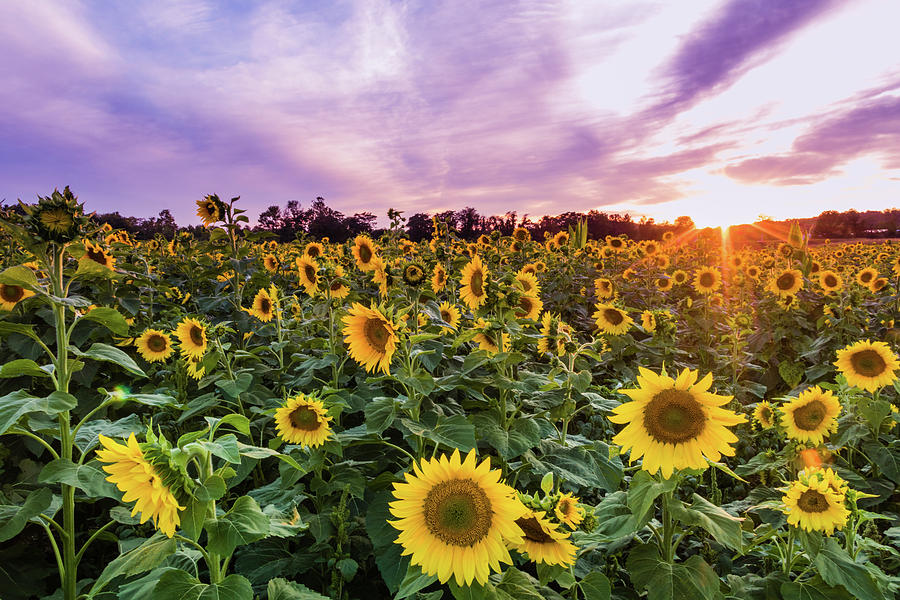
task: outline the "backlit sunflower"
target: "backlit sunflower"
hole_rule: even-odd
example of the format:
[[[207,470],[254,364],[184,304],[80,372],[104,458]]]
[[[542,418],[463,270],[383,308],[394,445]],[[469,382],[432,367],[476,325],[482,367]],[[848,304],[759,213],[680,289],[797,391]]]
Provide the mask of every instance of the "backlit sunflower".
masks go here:
[[[579,505],[579,499],[568,493],[563,493],[558,500],[554,512],[558,520],[573,529],[577,528],[579,524],[583,521],[585,513],[585,509]]]
[[[533,562],[567,567],[574,564],[577,549],[570,539],[570,533],[559,530],[558,526],[547,519],[546,513],[542,511],[533,511],[529,509],[527,513],[514,521],[524,534],[521,542],[507,542],[508,547],[526,555]]]
[[[176,327],[175,334],[180,344],[180,349],[183,355],[190,358],[199,359],[206,353],[207,347],[207,338],[206,327],[198,320],[193,318],[187,317]]]
[[[390,364],[395,349],[397,340],[395,325],[377,308],[367,308],[358,303],[354,303],[347,316],[343,317],[344,328],[342,332],[345,337],[345,342],[349,344],[349,355],[369,372],[379,370],[388,375]]]
[[[305,255],[296,259],[295,262],[298,269],[299,281],[308,295],[314,296],[318,291],[320,281],[319,272],[319,265],[314,259]]]
[[[424,267],[417,263],[410,263],[405,266],[402,273],[402,278],[407,285],[416,287],[422,284],[425,279],[425,274]]]
[[[489,272],[484,266],[480,257],[476,254],[472,259],[462,270],[460,298],[471,310],[475,310],[484,304],[487,298],[486,283]]]
[[[696,270],[693,281],[693,286],[697,292],[704,294],[710,294],[716,291],[721,285],[721,275],[718,269],[710,267],[704,267]]]
[[[447,455],[413,464],[414,474],[405,473],[405,482],[393,484],[395,501],[389,503],[390,513],[398,519],[388,523],[401,532],[395,541],[403,547],[402,555],[411,555],[411,564],[420,566],[424,574],[437,576],[443,584],[453,577],[458,585],[470,585],[473,580],[486,585],[491,571],[500,572],[502,563],[513,564],[505,542],[522,543],[523,532],[515,522],[527,512],[512,488],[501,482],[499,470],[491,470],[489,458],[478,464],[474,449],[462,461],[458,449],[448,459]]]
[[[847,380],[848,384],[870,392],[874,392],[883,386],[892,384],[897,378],[895,371],[900,369],[900,362],[894,352],[886,343],[879,341],[873,342],[866,340],[857,342],[837,351],[837,359],[834,363]]]
[[[83,263],[89,261],[102,267],[109,269],[113,269],[115,262],[115,258],[104,250],[101,246],[92,243],[92,242],[85,240],[85,253],[79,261],[79,263]]]
[[[879,276],[877,270],[871,267],[868,267],[861,270],[856,276],[856,280],[859,285],[866,287],[875,279]]]
[[[780,422],[789,438],[818,445],[822,443],[827,433],[836,426],[836,419],[841,410],[841,406],[838,400],[830,390],[823,390],[818,386],[814,386],[802,392],[797,398],[792,399],[781,407],[782,414]]]
[[[614,294],[614,287],[610,279],[604,278],[598,278],[594,280],[595,292],[598,299],[606,299],[611,298]]]
[[[320,446],[331,437],[332,433],[330,426],[331,417],[327,415],[327,411],[322,401],[302,394],[286,399],[285,403],[275,411],[276,432],[285,442],[313,448]]]
[[[609,421],[628,425],[613,438],[613,443],[620,445],[623,451],[630,451],[630,463],[642,457],[642,468],[652,474],[661,471],[663,478],[669,478],[675,469],[704,469],[708,465],[704,457],[712,461],[718,461],[722,455],[733,456],[736,452],[730,445],[738,439],[728,428],[745,421],[745,416],[721,407],[731,400],[733,396],[719,396],[708,391],[713,381],[711,372],[698,382],[698,371],[684,369],[676,379],[639,367],[638,388],[620,391],[632,399],[615,408]]]
[[[616,307],[610,304],[598,303],[595,306],[596,310],[592,316],[595,320],[596,326],[601,332],[613,335],[618,335],[626,333],[629,329],[633,322],[632,318],[623,310]]]
[[[839,292],[843,289],[843,281],[842,277],[833,271],[829,270],[825,270],[818,273],[818,280],[823,291],[826,295],[829,294]]]
[[[437,263],[433,270],[431,281],[431,286],[434,293],[438,293],[445,289],[447,281],[447,274],[442,264]]]
[[[625,242],[622,238],[618,237],[607,237],[607,246],[615,252],[621,252],[625,250],[626,246]]]
[[[785,506],[784,511],[788,516],[788,523],[807,531],[821,531],[827,535],[843,528],[850,514],[845,505],[845,495],[836,483],[836,477],[830,469],[817,468],[799,473],[797,481],[792,482],[782,499]]]
[[[458,308],[450,303],[445,301],[440,304],[439,308],[441,319],[448,324],[451,328],[455,329],[458,327],[460,320],[460,313]],[[449,330],[447,327],[444,327],[445,332]]]
[[[781,298],[795,295],[802,288],[803,282],[802,273],[796,269],[786,269],[769,283],[768,288],[769,291]]]
[[[196,201],[197,208],[196,215],[201,218],[204,225],[208,226],[218,221],[222,220],[223,212],[223,207],[221,202],[217,196],[210,195],[201,200]]]
[[[759,402],[755,408],[753,413],[753,417],[762,429],[770,429],[774,424],[774,414],[771,406],[768,401],[762,400],[764,401]]]
[[[139,353],[147,362],[160,362],[164,361],[172,355],[174,351],[174,346],[168,334],[162,331],[154,329],[146,329],[136,341],[136,345]]]
[[[760,272],[760,268],[756,265],[748,265],[744,270],[745,274],[750,278],[754,280],[758,279]]]
[[[527,295],[520,296],[515,313],[516,319],[521,319],[536,320],[539,316],[543,308],[543,302],[539,297]]]
[[[369,271],[373,269],[372,259],[376,256],[377,249],[373,241],[368,236],[362,235],[358,235],[354,240],[352,251],[357,267],[362,271]]]
[[[169,538],[173,537],[176,529],[180,524],[179,511],[186,509],[178,501],[172,491],[165,483],[161,472],[146,459],[133,432],[127,440],[127,445],[120,444],[101,434],[98,438],[104,449],[96,451],[98,461],[108,463],[102,467],[109,475],[106,479],[124,493],[123,502],[137,501],[131,512],[132,516],[141,513],[141,525],[152,518],[155,526]]]
[[[17,285],[5,284],[0,283],[0,308],[7,311],[12,311],[15,307],[17,303],[28,297],[34,296],[34,292]]]
[[[250,314],[263,322],[269,322],[274,318],[276,307],[272,297],[266,288],[262,288],[257,293],[254,298]]]

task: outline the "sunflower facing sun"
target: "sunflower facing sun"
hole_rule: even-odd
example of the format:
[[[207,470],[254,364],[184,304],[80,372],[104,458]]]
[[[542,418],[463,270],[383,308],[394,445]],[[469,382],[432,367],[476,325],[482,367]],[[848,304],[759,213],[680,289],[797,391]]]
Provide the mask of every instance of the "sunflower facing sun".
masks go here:
[[[834,363],[847,380],[848,384],[870,392],[874,392],[883,386],[892,384],[897,378],[895,371],[900,369],[900,364],[895,353],[886,343],[879,341],[873,342],[866,340],[857,342],[837,351],[837,359]]]
[[[845,494],[846,484],[829,469],[815,468],[805,472],[799,473],[797,481],[792,482],[782,499],[789,524],[807,531],[821,531],[827,535],[843,528],[850,514],[845,505]]]
[[[593,315],[597,329],[604,333],[612,335],[620,335],[626,333],[631,327],[633,320],[625,311],[610,304],[598,303],[595,306],[596,310]]]
[[[788,436],[801,442],[806,442],[817,445],[823,443],[825,437],[836,425],[836,419],[841,410],[841,406],[838,400],[830,390],[823,390],[818,386],[813,386],[785,404],[781,408],[782,416],[780,421]]]
[[[304,447],[315,448],[325,443],[332,434],[330,424],[332,417],[328,416],[323,402],[312,397],[308,397],[303,394],[298,395],[287,399],[282,407],[278,408],[275,413],[276,432],[286,442],[292,444],[298,444]]]
[[[143,358],[149,362],[160,362],[164,361],[172,355],[174,351],[174,347],[168,334],[162,331],[153,329],[146,329],[143,333],[136,341],[138,352]]]

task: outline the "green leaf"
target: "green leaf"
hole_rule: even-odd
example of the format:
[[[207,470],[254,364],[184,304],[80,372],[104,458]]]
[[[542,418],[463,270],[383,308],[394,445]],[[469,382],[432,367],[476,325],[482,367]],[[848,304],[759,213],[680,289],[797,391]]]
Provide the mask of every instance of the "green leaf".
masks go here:
[[[87,452],[99,444],[99,434],[109,437],[126,439],[131,433],[139,434],[146,431],[146,427],[135,413],[114,422],[104,419],[94,419],[81,426],[75,437],[75,445],[82,453]]]
[[[438,580],[437,575],[425,575],[418,566],[410,565],[403,580],[400,584],[399,588],[395,596],[395,600],[403,600],[427,587]]]
[[[633,476],[627,492],[628,496],[627,504],[638,521],[646,518],[649,511],[653,508],[656,498],[666,492],[674,490],[677,486],[677,481],[673,478],[667,479],[660,482],[646,471],[640,470]]]
[[[121,496],[114,485],[106,480],[107,474],[91,464],[79,465],[67,459],[60,458],[52,461],[45,465],[38,477],[38,481],[42,483],[60,483],[73,486],[81,490],[90,497],[106,497],[119,500]]]
[[[224,515],[216,519],[209,518],[204,525],[209,537],[207,545],[208,550],[223,556],[228,556],[239,546],[249,544],[264,538],[269,533],[269,518],[260,509],[256,501],[249,496],[242,496],[236,500],[231,509]]]
[[[52,493],[50,489],[45,487],[30,492],[22,505],[0,505],[0,542],[6,542],[20,533],[31,518],[37,517],[40,513],[50,506],[52,499]]]
[[[512,598],[519,600],[525,600],[529,599],[538,600],[544,600],[544,598],[538,590],[538,582],[525,573],[511,566],[506,569],[496,587],[498,591],[506,593]]]
[[[706,562],[696,554],[683,563],[671,564],[661,559],[658,548],[655,544],[643,544],[636,547],[629,555],[626,563],[629,575],[636,588],[647,591],[649,600],[679,600],[689,598],[693,599],[716,600],[720,597],[718,576]]]
[[[160,532],[158,532],[137,547],[117,557],[106,566],[92,587],[88,597],[92,597],[99,592],[111,581],[116,577],[122,575],[133,575],[145,572],[153,569],[160,565],[165,559],[177,550],[177,544],[174,538],[169,538]]]
[[[397,412],[397,408],[399,403],[395,398],[387,397],[376,397],[365,406],[365,420],[367,432],[380,434],[388,428],[392,424]]]
[[[218,438],[214,441],[210,441],[207,439],[201,439],[189,444],[186,448],[190,446],[198,445],[212,454],[232,464],[240,464],[241,460],[237,439],[232,433]]]
[[[408,572],[409,566],[409,558],[400,556],[402,550],[400,546],[394,543],[398,534],[398,530],[389,524],[387,520],[393,520],[394,516],[390,513],[388,504],[393,499],[393,495],[388,491],[381,491],[375,494],[367,509],[365,518],[366,532],[373,545],[376,562],[382,577],[389,590],[393,593],[397,592]]]
[[[592,571],[581,580],[578,585],[584,596],[585,600],[609,600],[611,596],[611,585],[609,579],[602,573],[598,571]]]
[[[330,600],[329,597],[320,594],[310,589],[304,585],[286,580],[281,578],[276,578],[269,581],[267,587],[267,592],[268,600]]]
[[[36,341],[41,340],[34,330],[34,325],[31,324],[17,323],[5,321],[0,321],[0,336],[13,333],[24,335]]]
[[[462,452],[468,452],[476,446],[474,426],[468,421],[464,415],[454,415],[450,417],[439,417],[437,425],[432,429],[408,419],[402,419],[401,422],[415,435],[419,435],[436,443],[452,448],[457,448]]]
[[[219,380],[215,382],[215,385],[232,398],[236,398],[241,394],[249,389],[253,382],[252,374],[244,372],[237,375],[234,381],[228,380]]]
[[[253,600],[254,596],[250,581],[241,575],[232,574],[224,578],[220,584],[204,584],[187,572],[178,569],[164,573],[160,578],[153,595],[154,600]]]
[[[44,398],[34,397],[24,390],[18,390],[0,398],[0,435],[5,433],[18,422],[19,418],[26,414],[38,412],[50,415],[55,415],[64,411],[74,409],[77,405],[77,399],[70,394],[56,391]]]
[[[229,425],[233,427],[242,434],[249,436],[250,434],[250,420],[245,416],[235,413],[231,413],[219,419],[214,419],[216,424],[211,424],[212,428],[216,430],[224,425]],[[214,418],[210,417],[206,417],[207,421]]]
[[[275,457],[289,465],[304,474],[308,471],[291,456],[271,449],[249,445],[237,442],[237,447],[240,455],[256,459],[262,459],[271,457]]]
[[[863,565],[853,561],[843,548],[832,538],[828,538],[814,561],[820,576],[828,584],[834,586],[841,585],[859,600],[882,600],[884,596],[875,584],[870,573]]]
[[[105,307],[98,307],[91,310],[80,319],[93,321],[101,324],[114,333],[121,336],[127,336],[129,331],[129,326],[123,315],[113,308]]]
[[[552,471],[548,471],[542,478],[540,484],[541,489],[545,494],[549,495],[553,488],[554,483],[553,479],[553,475]]]
[[[674,518],[688,525],[700,526],[708,532],[720,543],[736,551],[740,551],[742,546],[741,518],[734,517],[718,506],[713,504],[695,492],[692,503],[689,507],[679,501],[673,501],[670,506],[671,512]]]
[[[842,588],[831,587],[823,583],[819,577],[815,577],[812,579],[801,582],[786,582],[781,585],[780,591],[784,600],[850,600],[851,596]]]
[[[147,377],[144,372],[134,361],[130,356],[120,349],[109,345],[97,342],[93,344],[87,351],[82,351],[75,346],[69,346],[69,350],[77,356],[90,358],[99,361],[109,362],[117,364],[130,373],[143,377]]]
[[[585,446],[567,448],[557,447],[545,454],[539,459],[530,453],[526,453],[527,461],[533,465],[538,474],[551,470],[558,479],[578,488],[597,488],[611,492],[617,489],[624,474],[620,459],[610,460],[608,450],[608,446],[601,442],[594,442],[595,447]]]
[[[51,377],[50,373],[39,366],[34,360],[21,358],[6,363],[0,367],[0,378],[11,378],[23,376],[28,376],[48,378]]]
[[[6,269],[0,273],[0,283],[7,285],[14,285],[26,288],[32,291],[37,291],[41,290],[36,276],[32,270],[22,265],[17,265]]]

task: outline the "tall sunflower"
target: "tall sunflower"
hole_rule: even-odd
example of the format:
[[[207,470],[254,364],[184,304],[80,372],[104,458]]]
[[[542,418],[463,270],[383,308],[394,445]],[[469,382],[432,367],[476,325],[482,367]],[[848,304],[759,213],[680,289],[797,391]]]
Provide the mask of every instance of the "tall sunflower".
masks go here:
[[[204,199],[196,201],[197,208],[196,215],[201,218],[204,225],[208,226],[218,221],[222,220],[224,207],[216,195],[208,195]]]
[[[794,295],[802,288],[803,282],[802,273],[796,269],[785,269],[775,278],[769,284],[768,289],[774,294],[781,298]]]
[[[673,272],[671,278],[674,284],[678,285],[682,285],[688,281],[688,274],[683,270],[680,269]]]
[[[458,585],[470,585],[473,580],[486,584],[491,571],[501,571],[500,563],[513,564],[505,542],[521,543],[523,534],[516,521],[527,512],[512,488],[501,482],[499,470],[491,470],[489,458],[478,464],[474,449],[462,460],[457,449],[448,459],[447,455],[413,464],[414,474],[406,473],[405,482],[393,484],[395,501],[389,504],[390,513],[398,520],[387,522],[400,532],[396,540],[403,548],[402,555],[411,555],[411,564],[420,566],[424,574],[437,576],[443,584],[453,577]]]
[[[574,565],[577,549],[570,539],[570,533],[559,530],[558,526],[550,521],[544,511],[534,511],[529,509],[527,513],[514,521],[524,534],[521,542],[507,542],[508,547],[527,555],[530,560],[536,563],[544,563],[548,565],[559,565],[566,567]]]
[[[834,363],[845,377],[850,385],[872,392],[886,385],[892,384],[897,378],[895,371],[900,369],[900,362],[894,352],[886,343],[879,341],[873,342],[866,340],[857,342],[837,351],[837,359]]]
[[[695,272],[693,282],[693,286],[697,292],[704,294],[710,294],[716,291],[721,285],[721,275],[718,269],[711,267],[702,267]]]
[[[397,342],[396,327],[378,308],[367,308],[358,303],[354,303],[347,316],[343,317],[344,328],[342,332],[349,347],[350,356],[369,372],[379,370],[388,375],[390,364]]]
[[[728,428],[745,421],[745,416],[721,407],[731,400],[733,396],[720,396],[707,391],[714,381],[711,372],[698,382],[698,371],[684,369],[676,379],[639,367],[638,388],[620,391],[633,400],[614,408],[610,421],[628,425],[613,438],[614,443],[622,446],[623,451],[630,451],[630,463],[643,456],[642,468],[652,474],[661,471],[663,478],[669,478],[675,469],[691,468],[704,469],[708,465],[704,457],[717,462],[722,455],[733,456],[736,452],[730,445],[738,439]]]
[[[5,284],[0,283],[0,308],[7,311],[12,311],[19,302],[29,297],[34,296],[34,292],[17,285]]]
[[[521,270],[515,275],[514,279],[518,288],[525,294],[534,295],[538,295],[540,292],[540,286],[536,277],[533,273],[525,272]]]
[[[123,502],[136,501],[131,514],[133,516],[140,512],[142,524],[151,519],[156,527],[171,539],[180,523],[179,510],[185,510],[185,506],[180,506],[173,492],[164,482],[163,474],[146,459],[133,432],[127,440],[127,445],[120,444],[102,434],[98,437],[104,449],[97,451],[97,460],[107,464],[102,467],[110,475],[105,479],[115,484],[120,491],[124,492]]]
[[[143,358],[149,362],[160,362],[164,361],[172,355],[174,351],[174,347],[168,334],[162,331],[148,328],[142,334],[136,341],[136,345],[139,353]]]
[[[311,242],[307,244],[304,250],[304,256],[314,260],[322,257],[324,252],[324,248],[322,244],[317,242]]]
[[[377,249],[373,241],[367,235],[358,235],[354,240],[352,251],[357,267],[362,271],[369,271],[373,269],[372,259],[376,256]]]
[[[208,344],[206,329],[205,325],[198,320],[187,316],[176,328],[175,335],[179,340],[181,352],[189,358],[200,359],[206,352]]]
[[[320,281],[319,274],[319,264],[311,257],[304,255],[296,259],[296,263],[299,275],[299,280],[308,295],[313,296],[317,293]]]
[[[623,334],[628,331],[634,320],[624,311],[610,304],[598,303],[595,306],[596,310],[593,315],[597,328],[604,333],[615,335]]]
[[[402,277],[405,283],[410,286],[416,287],[422,284],[426,276],[423,266],[417,263],[409,263],[404,268],[402,272]]]
[[[276,431],[285,442],[313,448],[320,446],[332,436],[330,425],[331,418],[328,414],[323,402],[312,397],[308,397],[301,393],[296,396],[286,399],[285,403],[275,411]]]
[[[872,267],[868,267],[863,269],[857,273],[856,278],[857,283],[861,286],[867,287],[872,281],[878,277],[878,271]]]
[[[276,309],[275,302],[268,289],[262,288],[255,295],[250,313],[262,322],[269,322],[274,318]]]
[[[788,436],[801,442],[808,442],[814,444],[821,444],[829,431],[836,426],[836,418],[842,409],[838,400],[830,390],[823,390],[818,386],[813,386],[785,404],[781,408],[782,415],[780,421]]]
[[[843,528],[850,514],[845,505],[845,495],[842,490],[839,480],[830,469],[815,468],[798,474],[798,480],[791,483],[782,499],[785,506],[784,511],[788,516],[788,523],[807,531],[821,531],[827,535]]]
[[[489,272],[484,266],[479,255],[476,254],[468,264],[463,268],[462,273],[460,295],[461,299],[471,310],[475,310],[484,304],[487,298],[486,283]]]
[[[265,269],[270,272],[274,272],[278,270],[280,264],[278,258],[272,254],[266,254],[263,258],[263,264]]]

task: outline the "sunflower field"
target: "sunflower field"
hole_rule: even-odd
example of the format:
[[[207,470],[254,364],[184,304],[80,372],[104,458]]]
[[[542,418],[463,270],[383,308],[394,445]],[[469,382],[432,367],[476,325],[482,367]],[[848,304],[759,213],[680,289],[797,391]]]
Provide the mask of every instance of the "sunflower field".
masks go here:
[[[209,236],[137,241],[93,218],[68,188],[0,215],[3,231],[0,318],[0,598],[210,600],[478,599],[657,600],[690,599],[888,599],[900,591],[900,361],[900,245],[889,243],[811,243],[796,225],[780,244],[731,249],[719,235],[666,233],[661,240],[589,239],[582,225],[538,241],[524,228],[465,242],[435,219],[431,241],[406,240],[398,216],[378,239],[361,235],[344,244],[308,238],[281,244],[250,228],[240,204],[210,195],[196,203]]]

